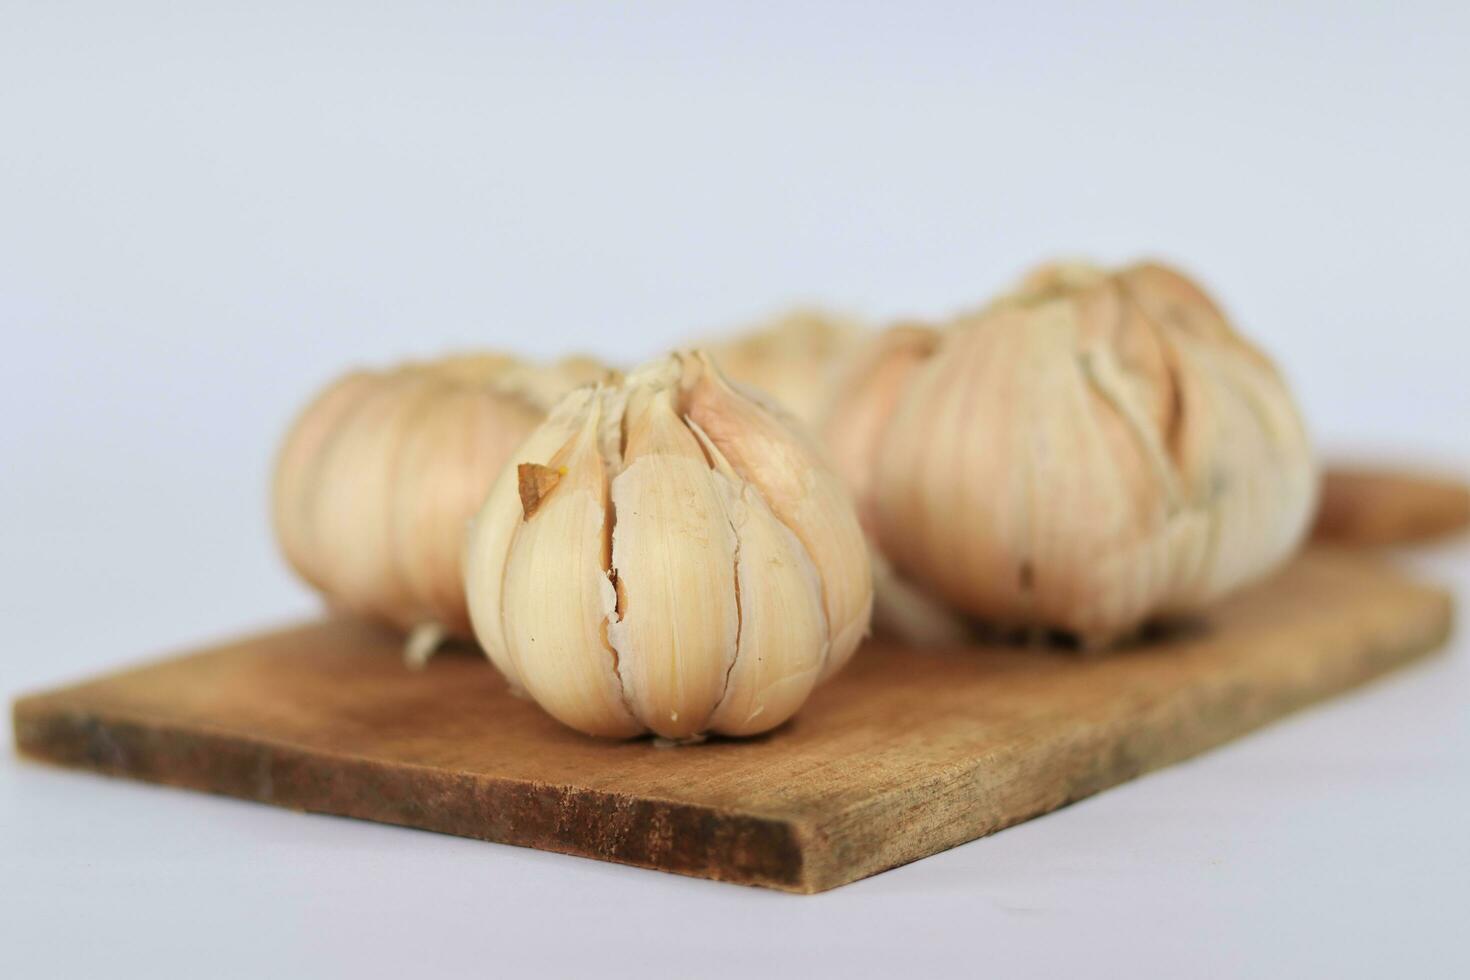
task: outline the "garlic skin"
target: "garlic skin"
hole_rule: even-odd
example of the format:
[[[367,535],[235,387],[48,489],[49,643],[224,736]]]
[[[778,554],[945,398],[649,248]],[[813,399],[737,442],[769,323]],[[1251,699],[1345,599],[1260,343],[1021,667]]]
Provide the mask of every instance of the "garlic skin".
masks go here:
[[[1077,263],[1036,269],[1013,293],[937,332],[902,328],[879,341],[848,376],[823,430],[829,448],[857,497],[864,522],[899,576],[921,586],[961,612],[1001,627],[1066,631],[1091,648],[1115,643],[1151,619],[1195,612],[1280,565],[1301,544],[1316,497],[1317,468],[1304,426],[1290,393],[1269,359],[1234,331],[1213,302],[1186,276],[1157,264],[1140,264],[1112,273]]]
[[[814,431],[826,411],[828,401],[846,359],[860,348],[869,331],[858,321],[822,310],[798,308],[732,337],[715,339],[701,345],[729,380],[765,392],[810,431]]]
[[[850,359],[837,383],[822,431],[834,469],[853,492],[861,524],[869,539],[874,581],[874,630],[915,647],[955,647],[973,640],[973,627],[959,614],[898,572],[876,544],[878,523],[874,500],[880,438],[912,374],[936,351],[942,335],[939,331],[921,324],[904,323],[884,331]]]
[[[702,352],[675,354],[632,373],[625,381],[576,390],[564,398],[519,448],[496,481],[471,529],[464,574],[475,635],[499,671],[561,722],[589,734],[623,739],[649,732],[682,742],[710,733],[747,737],[774,728],[794,715],[816,684],[846,663],[866,632],[873,596],[864,540],[847,493],[811,444],[774,410],[731,386]]]
[[[606,376],[606,369],[585,358],[570,359],[552,367],[539,367],[499,354],[474,354],[405,365],[385,371],[355,371],[333,382],[308,405],[289,430],[277,458],[272,491],[273,521],[278,542],[291,567],[338,608],[409,630],[432,625],[434,634],[469,635],[470,627],[461,576],[464,530],[507,457],[544,417],[550,404],[572,386]]]
[[[877,534],[876,487],[878,455],[886,428],[913,375],[939,348],[942,332],[921,324],[901,323],[877,335],[847,365],[828,406],[821,433],[834,469],[853,493],[864,530],[870,535]]]

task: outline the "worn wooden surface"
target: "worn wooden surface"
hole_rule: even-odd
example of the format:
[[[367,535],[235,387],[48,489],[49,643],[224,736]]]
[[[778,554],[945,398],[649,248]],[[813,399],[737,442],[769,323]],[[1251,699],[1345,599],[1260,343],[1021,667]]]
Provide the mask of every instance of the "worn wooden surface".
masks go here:
[[[763,739],[678,748],[595,741],[560,727],[531,704],[511,697],[491,667],[471,653],[442,655],[417,675],[401,668],[397,638],[351,622],[328,622],[256,637],[22,700],[14,708],[17,743],[24,753],[55,762],[302,809],[341,814],[713,878],[807,892],[827,889],[986,835],[1226,741],[1303,705],[1361,683],[1440,645],[1450,627],[1450,599],[1357,553],[1316,551],[1186,633],[1096,660],[1044,649],[988,648],[936,652],[870,646],[790,724]],[[159,799],[160,829],[169,823],[167,800]]]
[[[1320,505],[1313,533],[1314,539],[1350,545],[1375,546],[1418,543],[1464,532],[1470,525],[1470,487],[1461,480],[1447,476],[1382,468],[1341,465],[1330,466],[1324,471]]]

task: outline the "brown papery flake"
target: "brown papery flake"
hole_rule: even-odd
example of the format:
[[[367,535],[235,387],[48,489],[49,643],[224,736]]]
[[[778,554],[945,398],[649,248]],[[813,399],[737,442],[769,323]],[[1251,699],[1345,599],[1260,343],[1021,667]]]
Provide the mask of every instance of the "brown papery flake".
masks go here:
[[[525,519],[531,519],[546,497],[558,483],[566,471],[562,468],[554,468],[534,463],[523,463],[518,465],[518,489]]]

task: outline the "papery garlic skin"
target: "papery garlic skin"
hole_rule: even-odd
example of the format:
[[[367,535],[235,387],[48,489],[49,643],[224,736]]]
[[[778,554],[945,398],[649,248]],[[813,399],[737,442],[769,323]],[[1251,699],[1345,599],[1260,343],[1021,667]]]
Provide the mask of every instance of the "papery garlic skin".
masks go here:
[[[938,330],[919,324],[899,324],[875,336],[845,367],[830,403],[820,432],[835,471],[852,491],[864,530],[876,535],[875,482],[884,432],[913,375],[937,350],[943,335]]]
[[[875,480],[883,434],[912,376],[938,348],[942,332],[921,324],[899,324],[877,335],[845,364],[831,398],[821,433],[834,469],[854,495],[861,524],[869,538],[874,582],[873,628],[883,635],[909,644],[929,647],[961,645],[974,638],[972,626],[957,612],[897,572],[877,545],[877,515],[875,505]]]
[[[860,499],[860,512],[896,572],[971,616],[1002,626],[1066,631],[1093,647],[1114,642],[1150,619],[1200,610],[1230,591],[1273,570],[1295,550],[1306,533],[1316,493],[1317,469],[1302,420],[1286,386],[1268,359],[1235,332],[1215,305],[1189,279],[1160,265],[1142,264],[1111,274],[1082,265],[1046,267],[1032,274],[1015,293],[933,335],[933,353],[914,358],[914,346],[897,343],[841,392],[825,430],[830,448]],[[856,424],[843,405],[877,416]]]
[[[821,674],[825,678],[845,664],[868,631],[871,617],[872,589],[866,543],[853,510],[853,498],[829,466],[818,444],[778,408],[765,403],[759,393],[738,390],[711,368],[684,381],[688,419],[713,442],[743,478],[758,490],[775,515],[801,540],[818,571],[831,639]]]
[[[796,309],[748,330],[699,345],[706,349],[723,375],[730,381],[763,391],[811,432],[825,415],[828,401],[847,358],[859,350],[869,331],[856,319],[816,309]]]
[[[590,734],[621,738],[649,732],[682,742],[711,733],[744,737],[776,728],[800,708],[816,684],[848,659],[866,631],[873,593],[864,542],[850,499],[813,446],[774,410],[728,385],[705,355],[695,352],[657,361],[617,383],[575,391],[563,400],[517,451],[494,485],[470,531],[465,574],[470,612],[479,643],[508,679],[565,724]]]
[[[277,457],[272,493],[275,534],[289,565],[336,607],[408,630],[430,625],[438,632],[468,636],[470,629],[462,576],[464,530],[511,451],[544,419],[549,405],[573,386],[608,375],[606,370],[583,358],[548,367],[534,366],[505,355],[475,353],[381,371],[354,371],[330,385],[297,417]]]

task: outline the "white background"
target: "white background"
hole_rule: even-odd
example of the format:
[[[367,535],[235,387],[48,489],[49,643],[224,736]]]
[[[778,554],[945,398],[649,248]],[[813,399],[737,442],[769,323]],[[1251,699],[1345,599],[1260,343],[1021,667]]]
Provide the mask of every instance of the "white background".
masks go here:
[[[348,366],[471,346],[638,359],[692,333],[735,326],[800,299],[879,318],[972,306],[1042,257],[1163,255],[1197,272],[1285,367],[1326,450],[1433,461],[1463,471],[1470,460],[1470,332],[1464,296],[1470,248],[1470,7],[1463,3],[1021,4],[341,4],[0,3],[0,624],[0,695],[13,694],[315,610],[275,556],[264,512],[270,452],[292,412],[312,389]],[[1210,755],[994,837],[818,898],[802,899],[53,771],[5,757],[0,766],[0,973],[10,976],[498,973],[507,966],[552,976],[841,972],[847,978],[936,972],[1137,975],[1466,975],[1469,684],[1463,639],[1451,656]],[[1419,560],[1430,570],[1470,585],[1464,543]]]

